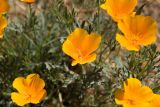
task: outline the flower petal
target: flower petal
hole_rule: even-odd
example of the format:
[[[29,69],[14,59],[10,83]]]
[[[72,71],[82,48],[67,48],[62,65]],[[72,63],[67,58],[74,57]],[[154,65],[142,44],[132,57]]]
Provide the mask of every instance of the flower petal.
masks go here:
[[[151,103],[150,107],[160,107],[160,95],[156,94],[155,94]]]
[[[87,56],[81,60],[76,60],[72,61],[72,66],[74,66],[79,63],[79,64],[83,64],[91,62],[95,60],[96,58],[96,54],[92,54]]]
[[[27,85],[25,78],[21,77],[16,78],[13,82],[13,87],[18,90],[19,93],[26,94],[27,92],[27,87],[26,89]]]
[[[89,55],[83,59],[84,60],[79,63],[82,64],[83,64],[94,61],[96,58],[96,54],[93,54]]]
[[[143,38],[141,38],[142,43],[144,46],[150,45],[150,44],[154,43],[157,40],[157,29],[158,27],[157,27],[157,23],[153,19],[152,22],[150,22],[150,25],[148,25],[148,28],[146,29],[146,32],[144,33]],[[151,20],[150,20],[151,21]]]
[[[70,40],[66,40],[63,44],[62,49],[64,53],[70,56],[74,59],[78,59],[78,55],[79,57],[78,53],[79,53],[75,46],[73,44]]]
[[[134,78],[128,78],[130,79],[126,79],[128,80],[124,82],[124,89],[126,92],[129,91],[127,92],[131,91],[135,91],[133,90],[138,89],[142,86],[140,81],[138,79]]]
[[[27,100],[25,96],[22,94],[16,92],[12,92],[14,93],[11,93],[11,97],[12,101],[16,103],[16,104],[20,106],[24,106],[25,104],[30,103],[29,100]]]
[[[123,17],[131,15],[138,2],[137,0],[106,0],[106,1],[105,3],[101,5],[101,8],[107,11],[109,15],[111,15],[114,20],[117,21],[121,20]]]
[[[36,104],[41,102],[46,96],[47,95],[46,90],[42,89],[44,90],[42,90],[33,96],[32,95],[31,102],[31,103]]]
[[[90,33],[92,34],[88,35],[85,37],[83,42],[82,43],[82,53],[87,56],[88,55],[92,53],[93,52],[98,48],[101,41],[101,36],[95,33]]]
[[[86,30],[80,28],[76,28],[68,37],[67,39],[71,42],[72,42],[72,43],[75,47],[77,49],[81,50],[82,48],[82,44],[85,39],[86,36],[88,36],[88,34]]]
[[[139,97],[140,99],[142,95],[143,97],[144,98],[139,100],[146,102],[145,101],[147,102],[148,100],[148,102],[152,100],[154,95],[151,89],[147,86],[144,86],[140,89],[139,94],[140,96]]]
[[[127,40],[123,35],[119,34],[116,35],[116,39],[120,44],[121,46],[127,48],[125,49],[137,51],[140,49],[140,46],[134,45]]]
[[[73,32],[69,35],[67,39],[64,43],[62,47],[63,52],[70,56],[74,59],[76,60],[80,57],[78,56],[83,56],[83,54],[81,50],[82,50],[82,44],[87,34],[88,36],[88,34],[85,30],[78,28],[77,28],[73,31],[75,32]]]
[[[35,93],[36,92],[38,92],[44,88],[45,84],[44,79],[43,81],[40,77],[39,79],[39,75],[37,74],[31,74],[27,76],[26,81],[30,90],[29,93],[30,91],[31,95]]]
[[[0,3],[1,1],[0,6],[0,13],[2,14],[7,12],[7,10],[8,12],[10,7],[8,1],[6,0],[1,0]]]

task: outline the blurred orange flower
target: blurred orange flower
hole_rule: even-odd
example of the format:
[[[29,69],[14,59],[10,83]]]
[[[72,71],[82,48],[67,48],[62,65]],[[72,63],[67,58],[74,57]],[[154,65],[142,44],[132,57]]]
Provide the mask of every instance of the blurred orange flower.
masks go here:
[[[142,46],[146,46],[151,44],[155,42],[157,38],[157,24],[155,20],[148,16],[142,16],[138,15],[136,16],[129,16],[124,18],[123,20],[119,21],[118,26],[120,30],[121,30],[124,35],[118,34],[116,35],[116,39],[120,44],[123,48],[124,47],[129,50],[139,51],[140,47]]]
[[[4,29],[6,28],[8,23],[6,18],[2,15],[0,15],[0,38],[3,38]]]
[[[149,104],[149,103],[152,99],[154,95],[152,91],[149,87],[145,86],[142,86],[141,82],[138,79],[134,78],[128,78],[130,79],[126,79],[128,80],[124,82],[124,90],[120,90],[116,91],[115,96],[115,100],[118,105],[123,105],[123,107],[150,107]]]
[[[101,8],[105,10],[113,19],[113,20],[117,22],[125,17],[133,14],[134,9],[136,6],[138,2],[138,0],[106,0],[106,1],[105,3],[101,5]]]
[[[79,63],[79,64],[83,64],[94,61],[96,58],[96,54],[94,53],[93,52],[98,48],[101,41],[101,36],[96,33],[94,33],[88,34],[88,32],[82,29],[78,28],[76,28],[68,37],[66,41],[64,43],[62,47],[64,53],[65,53],[73,58],[75,60],[72,62],[72,66],[74,66]]]
[[[16,90],[17,89],[18,92],[12,92],[11,94],[11,98],[17,105],[22,106],[26,104],[31,103],[35,104],[40,103],[41,99],[42,101],[46,95],[46,91],[47,90],[43,89],[45,85],[45,82],[41,79],[40,78],[38,74],[31,74],[29,75],[28,75],[26,79],[22,77],[20,77],[16,78],[13,82],[13,86]]]
[[[23,2],[29,3],[33,3],[37,0],[20,0]]]
[[[149,107],[160,107],[160,95],[156,94],[155,94],[151,103],[151,106]]]
[[[7,0],[0,0],[0,14],[7,13],[5,12],[9,11],[10,6],[9,5]]]

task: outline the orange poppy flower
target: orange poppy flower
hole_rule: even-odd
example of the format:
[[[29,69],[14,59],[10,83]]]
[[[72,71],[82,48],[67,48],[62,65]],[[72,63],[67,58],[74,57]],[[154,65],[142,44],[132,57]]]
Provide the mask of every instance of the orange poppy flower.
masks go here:
[[[126,79],[128,80],[124,82],[124,89],[122,90],[117,90],[115,94],[115,100],[118,105],[123,105],[123,107],[151,107],[148,105],[150,105],[149,103],[152,99],[154,95],[152,91],[149,87],[145,86],[142,86],[141,82],[138,79],[134,78],[128,78],[130,79]]]
[[[106,1],[105,3],[101,5],[101,8],[105,10],[113,19],[113,20],[117,22],[125,17],[133,14],[134,9],[136,6],[138,2],[138,0],[106,0]]]
[[[96,33],[94,33],[88,34],[88,32],[82,29],[78,28],[76,28],[68,37],[66,41],[63,44],[62,48],[63,52],[72,57],[75,60],[72,62],[72,66],[73,66],[79,63],[79,64],[83,64],[94,61],[96,58],[96,54],[94,53],[93,52],[98,48],[101,41],[101,36]]]
[[[140,47],[142,46],[146,46],[151,44],[155,42],[157,38],[157,24],[155,20],[148,16],[142,16],[138,15],[136,16],[129,16],[124,18],[123,20],[119,21],[118,26],[120,30],[121,30],[124,35],[118,34],[116,35],[116,39],[120,44],[123,48],[124,47],[129,50],[139,51]]]
[[[28,75],[26,79],[22,77],[20,77],[16,78],[13,82],[13,86],[16,90],[17,89],[18,92],[12,92],[11,94],[11,98],[17,105],[22,106],[26,104],[31,103],[35,104],[40,103],[41,99],[42,101],[46,95],[46,91],[47,90],[43,89],[45,85],[45,82],[40,78],[38,74],[32,74]]]
[[[9,11],[10,6],[9,5],[7,0],[0,0],[0,14],[7,13],[5,12]]]
[[[4,16],[0,15],[0,38],[3,38],[4,29],[7,27],[7,23],[8,23],[6,18]]]
[[[37,0],[20,0],[23,2],[29,3],[33,3]]]

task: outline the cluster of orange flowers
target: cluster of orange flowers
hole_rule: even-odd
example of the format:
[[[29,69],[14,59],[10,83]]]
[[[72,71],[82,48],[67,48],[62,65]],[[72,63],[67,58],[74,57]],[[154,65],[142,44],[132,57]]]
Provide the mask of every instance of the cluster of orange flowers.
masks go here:
[[[151,44],[155,42],[157,38],[157,24],[152,17],[147,16],[137,15],[134,11],[135,8],[138,2],[138,0],[106,0],[106,2],[105,3],[101,5],[101,8],[105,10],[112,17],[114,21],[118,23],[118,27],[120,30],[122,34],[116,34],[116,39],[120,44],[121,46],[126,48],[127,50],[138,51],[140,50],[141,46],[146,46]],[[129,78],[124,83],[124,89],[122,90],[117,90],[115,94],[115,102],[119,105],[123,105],[123,107],[160,107],[160,95],[156,94],[154,94],[150,88],[146,86],[142,86],[141,82],[138,79],[134,78]]]
[[[118,27],[121,31],[123,34],[124,35],[118,34],[116,35],[116,39],[120,44],[121,46],[127,48],[125,49],[137,51],[139,50],[141,46],[146,46],[151,44],[156,41],[157,35],[156,37],[157,31],[157,24],[152,17],[146,16],[136,15],[136,11],[135,13],[134,10],[138,2],[138,0],[106,0],[106,2],[105,3],[101,5],[101,8],[107,11],[108,13],[113,19],[115,21],[118,23]]]
[[[106,2],[100,6],[105,10],[113,19],[117,23],[119,28],[121,32],[116,35],[116,39],[122,47],[124,47],[128,50],[139,51],[142,46],[146,46],[151,44],[155,42],[157,37],[156,35],[157,31],[157,25],[153,18],[146,16],[136,15],[134,10],[139,0],[106,0]],[[101,42],[101,36],[96,33],[89,33],[85,30],[80,28],[76,28],[67,38],[62,47],[63,52],[69,56],[73,58],[72,65],[73,67],[77,64],[83,64],[91,62],[95,61],[97,56],[95,52],[99,46]],[[116,103],[124,106],[125,107],[160,107],[160,95],[154,94],[150,88],[146,86],[142,86],[139,80],[135,78],[130,78],[124,82],[124,90],[117,90],[115,95],[115,99]],[[13,83],[13,87],[19,91],[11,93],[11,98],[17,105],[22,106],[29,103],[33,103],[36,104],[43,100],[46,95],[46,90],[44,89],[45,83],[39,76],[38,74],[29,74],[26,78],[20,77],[16,78]],[[9,9],[8,1],[4,0],[0,0],[0,39],[2,37],[4,30],[7,26],[7,21],[4,15]],[[36,0],[20,0],[28,3],[32,3]]]

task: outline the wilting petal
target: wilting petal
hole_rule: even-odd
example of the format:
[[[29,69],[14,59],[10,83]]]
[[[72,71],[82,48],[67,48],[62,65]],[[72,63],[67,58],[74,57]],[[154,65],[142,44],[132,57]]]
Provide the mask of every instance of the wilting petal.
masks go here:
[[[26,94],[27,92],[27,87],[26,89],[27,85],[25,78],[21,77],[19,77],[17,78],[13,81],[13,87],[18,90],[18,92],[22,94]]]
[[[38,92],[44,88],[45,84],[45,82],[41,79],[40,78],[38,74],[31,74],[27,76],[26,80],[29,88],[30,88],[30,92],[33,93]]]
[[[47,95],[46,90],[42,89],[44,90],[39,91],[37,94],[33,95],[31,99],[31,103],[36,104],[41,102],[46,96]]]
[[[127,40],[123,35],[118,34],[116,35],[116,39],[120,44],[121,46],[127,48],[125,49],[137,51],[140,49],[140,46],[135,45],[131,43],[129,43],[131,42]]]
[[[7,13],[5,12],[9,11],[10,6],[9,5],[8,1],[6,0],[0,0],[0,14]]]
[[[24,106],[25,104],[30,103],[28,99],[27,101],[27,97],[22,94],[16,92],[12,92],[14,93],[11,93],[11,97],[12,101],[16,103],[16,104],[20,106]]]

